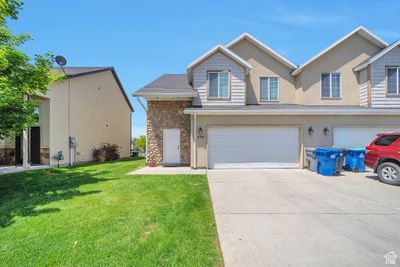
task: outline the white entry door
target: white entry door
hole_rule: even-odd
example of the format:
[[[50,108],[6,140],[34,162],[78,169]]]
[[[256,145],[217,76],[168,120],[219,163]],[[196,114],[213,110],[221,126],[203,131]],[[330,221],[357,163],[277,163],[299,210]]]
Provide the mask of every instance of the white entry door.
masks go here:
[[[369,145],[375,138],[378,133],[400,130],[396,127],[335,127],[333,130],[333,146],[340,148],[364,148]]]
[[[299,168],[300,142],[300,135],[299,127],[247,127],[217,127],[208,129],[208,167],[212,169],[217,168]]]
[[[180,129],[164,129],[163,132],[163,157],[164,165],[167,166],[179,165],[180,163]]]

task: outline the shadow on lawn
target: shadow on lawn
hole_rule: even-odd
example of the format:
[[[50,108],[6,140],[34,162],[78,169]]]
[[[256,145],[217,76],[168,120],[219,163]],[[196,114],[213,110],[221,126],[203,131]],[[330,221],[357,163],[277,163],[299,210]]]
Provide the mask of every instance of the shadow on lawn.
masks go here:
[[[4,228],[11,225],[15,222],[14,218],[17,216],[36,216],[42,214],[61,211],[57,208],[45,208],[41,209],[37,206],[45,205],[56,201],[65,200],[87,195],[94,194],[101,192],[100,190],[96,190],[81,192],[78,187],[87,184],[94,184],[100,182],[108,181],[113,179],[108,179],[103,176],[108,173],[107,171],[95,172],[92,170],[80,171],[74,168],[69,169],[52,169],[29,172],[20,173],[0,176],[0,227]]]

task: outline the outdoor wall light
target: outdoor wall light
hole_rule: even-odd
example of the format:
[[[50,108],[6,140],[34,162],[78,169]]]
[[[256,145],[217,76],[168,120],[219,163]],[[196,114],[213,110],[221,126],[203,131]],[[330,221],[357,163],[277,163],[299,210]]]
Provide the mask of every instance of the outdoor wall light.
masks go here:
[[[308,134],[311,136],[313,134],[314,130],[311,125],[308,129]]]
[[[325,127],[323,130],[324,135],[328,135],[329,134],[329,130],[328,127]]]
[[[198,131],[198,135],[197,138],[200,139],[204,139],[203,131],[202,127],[199,127]]]

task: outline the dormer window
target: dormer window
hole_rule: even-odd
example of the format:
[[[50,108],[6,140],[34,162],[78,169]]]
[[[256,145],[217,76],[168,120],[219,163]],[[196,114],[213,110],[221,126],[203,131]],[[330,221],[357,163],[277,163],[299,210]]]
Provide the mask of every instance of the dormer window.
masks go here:
[[[208,97],[211,99],[228,99],[229,97],[230,85],[230,73],[226,71],[209,71],[208,74]]]
[[[387,70],[387,94],[390,95],[399,95],[400,93],[400,83],[399,85],[400,77],[400,67],[388,67]]]
[[[339,73],[322,73],[321,76],[321,98],[326,99],[340,99],[342,90],[341,87],[341,74]]]

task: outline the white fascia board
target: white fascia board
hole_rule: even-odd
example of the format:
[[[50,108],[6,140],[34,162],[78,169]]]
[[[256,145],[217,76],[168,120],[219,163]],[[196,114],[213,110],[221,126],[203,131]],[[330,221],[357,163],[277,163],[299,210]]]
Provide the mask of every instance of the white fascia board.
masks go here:
[[[334,43],[323,50],[302,64],[295,70],[292,73],[293,76],[295,76],[301,72],[303,68],[304,68],[309,64],[329,51],[356,33],[358,33],[365,38],[371,42],[381,47],[382,48],[386,47],[388,44],[384,41],[372,33],[362,26],[360,26],[343,37],[338,40]]]
[[[230,50],[221,45],[217,45],[196,59],[187,66],[188,71],[218,51],[222,52],[224,54],[240,64],[248,70],[250,70],[252,67],[249,63],[234,53]]]
[[[255,45],[263,51],[269,54],[276,59],[282,63],[286,66],[293,70],[297,68],[299,66],[289,60],[281,54],[267,45],[248,33],[244,33],[239,36],[230,42],[225,47],[230,48],[241,41],[246,38]]]
[[[188,97],[197,97],[198,95],[198,93],[196,92],[189,92],[187,93],[134,93],[133,96],[151,97]]]
[[[377,54],[364,63],[358,66],[353,69],[355,71],[360,71],[364,69],[386,54],[392,50],[396,47],[400,45],[400,40],[399,40],[395,42],[391,44],[391,45],[377,53]]]
[[[336,115],[340,116],[359,115],[400,115],[400,109],[375,109],[371,108],[359,110],[355,109],[307,109],[281,109],[259,110],[203,110],[188,108],[184,110],[184,114],[199,115],[264,115],[311,115]]]

